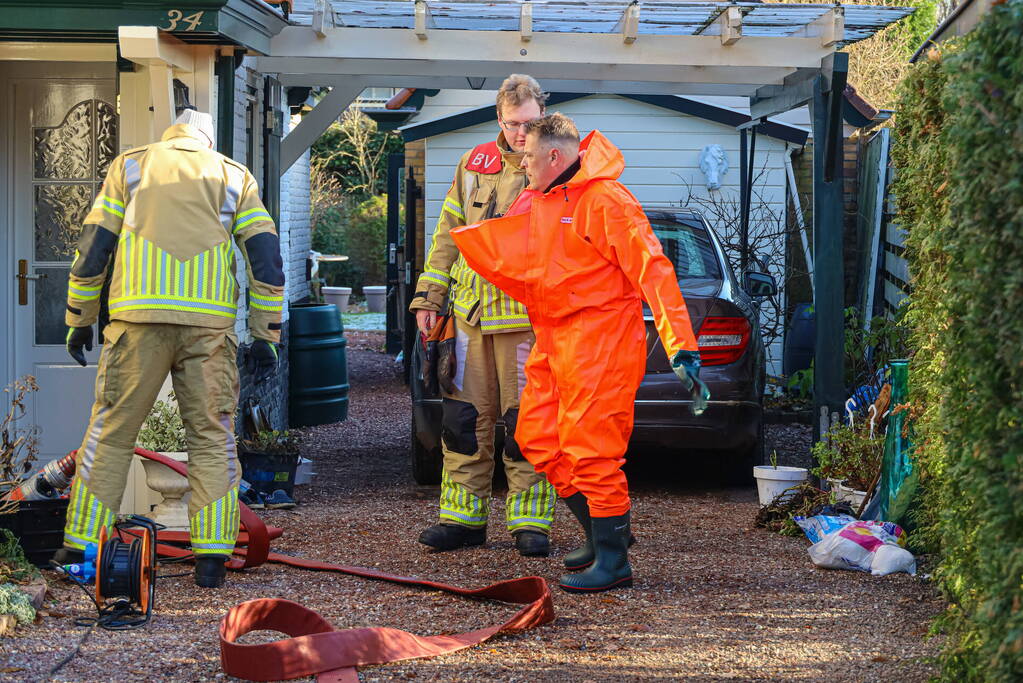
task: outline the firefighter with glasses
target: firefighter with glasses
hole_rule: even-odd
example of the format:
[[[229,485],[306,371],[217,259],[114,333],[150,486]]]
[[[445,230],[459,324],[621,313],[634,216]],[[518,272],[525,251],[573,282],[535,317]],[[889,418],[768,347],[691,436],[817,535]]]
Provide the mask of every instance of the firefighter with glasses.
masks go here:
[[[497,94],[496,106],[501,132],[496,140],[477,146],[462,156],[446,198],[410,309],[415,313],[420,331],[426,334],[433,328],[440,313],[450,306],[456,319],[455,392],[443,392],[442,446],[443,460],[439,523],[424,529],[418,541],[440,552],[485,543],[495,459],[495,424],[502,418],[506,428],[503,463],[509,487],[504,512],[507,529],[513,534],[517,550],[524,556],[547,556],[556,494],[548,482],[525,460],[514,439],[519,395],[525,382],[524,365],[534,341],[526,309],[472,270],[461,256],[449,233],[453,228],[502,215],[528,183],[521,166],[527,123],[544,115],[545,94],[533,77],[518,74],[507,77]]]
[[[259,383],[276,371],[285,283],[278,235],[273,220],[261,201],[255,179],[245,166],[214,151],[213,121],[209,114],[186,109],[156,143],[130,150],[114,159],[101,190],[85,220],[70,275],[67,303],[68,351],[83,367],[86,363],[83,349],[92,350],[93,331],[109,266],[113,262],[108,299],[111,322],[105,327],[91,418],[77,457],[62,549],[55,559],[62,563],[79,560],[86,544],[98,542],[101,528],[110,528],[121,502],[138,432],[169,372],[185,428],[188,454],[190,540],[196,559],[195,582],[202,587],[221,586],[239,529],[238,485],[241,477],[234,435],[234,418],[238,397],[237,341],[234,330],[240,288],[236,277],[235,244],[241,253],[248,278],[249,328],[255,340],[248,354]]]

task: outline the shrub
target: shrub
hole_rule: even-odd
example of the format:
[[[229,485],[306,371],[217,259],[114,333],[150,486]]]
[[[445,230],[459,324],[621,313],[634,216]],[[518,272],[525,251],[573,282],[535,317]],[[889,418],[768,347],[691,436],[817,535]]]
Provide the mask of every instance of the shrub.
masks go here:
[[[180,414],[174,393],[170,392],[167,401],[156,401],[140,430],[137,442],[141,448],[157,452],[182,452],[187,449],[185,429]]]
[[[914,68],[902,86],[896,158],[899,170],[895,188],[914,283],[909,316],[914,357],[910,394],[915,419],[915,460],[925,495],[918,526],[940,559],[935,574],[952,605],[940,622],[948,634],[942,657],[943,677],[950,680],[1023,681],[1023,462],[1023,364],[1020,360],[1023,316],[1023,102],[1018,84],[1023,82],[1023,0],[1012,0],[994,7],[958,47],[934,52]]]
[[[818,478],[843,480],[847,486],[860,491],[867,491],[880,467],[883,454],[884,444],[883,432],[879,429],[875,430],[875,436],[871,437],[866,422],[861,422],[859,426],[851,427],[840,423],[831,428],[825,438],[815,444],[811,450],[817,465],[812,471]]]
[[[288,430],[281,431],[275,430],[264,430],[257,433],[253,438],[242,440],[241,445],[246,452],[270,455],[286,455],[293,456],[299,453],[299,437]]]
[[[320,265],[321,275],[328,286],[351,286],[359,293],[364,285],[384,284],[386,277],[387,200],[385,195],[366,199],[357,203],[345,198],[338,198],[331,204],[321,208],[314,223],[312,245],[313,249],[322,253],[341,254],[349,256],[349,261],[337,263],[324,263]]]

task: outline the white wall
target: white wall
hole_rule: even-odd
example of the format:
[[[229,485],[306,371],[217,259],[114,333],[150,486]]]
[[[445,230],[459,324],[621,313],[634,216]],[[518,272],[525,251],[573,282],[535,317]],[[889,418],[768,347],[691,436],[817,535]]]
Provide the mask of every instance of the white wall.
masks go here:
[[[739,190],[739,134],[731,127],[644,103],[612,95],[595,95],[552,106],[549,111],[559,111],[573,118],[583,136],[597,128],[622,150],[627,166],[620,179],[645,206],[680,206],[689,185],[694,196],[710,197],[698,160],[700,151],[707,144],[721,144],[730,163],[719,196],[738,199]],[[426,140],[426,166],[425,215],[428,245],[458,161],[463,153],[477,144],[496,138],[499,130],[495,121],[435,136]],[[755,168],[765,170],[762,178],[764,202],[770,210],[783,218],[787,216],[784,161],[786,143],[761,135],[757,137]],[[768,348],[771,374],[781,373],[781,339]],[[771,271],[781,282],[784,266],[784,252],[770,254]]]
[[[440,91],[436,96],[425,98],[422,109],[404,125],[423,122],[494,103],[496,96],[496,90],[445,90]]]

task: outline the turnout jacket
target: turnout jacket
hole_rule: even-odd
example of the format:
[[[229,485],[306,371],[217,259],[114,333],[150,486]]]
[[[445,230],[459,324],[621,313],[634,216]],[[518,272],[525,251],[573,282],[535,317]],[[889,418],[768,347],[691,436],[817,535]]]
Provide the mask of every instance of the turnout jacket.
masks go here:
[[[460,226],[503,215],[528,182],[521,167],[522,153],[511,151],[502,132],[496,141],[480,145],[463,155],[457,167],[452,185],[447,193],[410,309],[439,310],[448,296],[455,315],[471,325],[479,324],[484,334],[527,330],[531,328],[525,307],[507,295],[471,268],[460,254],[449,231]]]
[[[615,337],[619,330],[589,325],[585,315],[598,317],[610,312],[618,322],[637,316],[642,321],[641,297],[650,307],[658,334],[669,359],[680,350],[699,350],[673,265],[666,257],[639,202],[617,179],[625,168],[622,153],[599,131],[594,131],[580,143],[580,168],[572,177],[542,192],[530,190],[523,193],[504,217],[456,229],[452,235],[469,264],[488,277],[512,297],[527,304],[536,329],[569,324],[584,350],[598,348],[595,339]],[[646,359],[640,353],[635,370],[641,378]]]
[[[254,338],[279,343],[283,302],[284,275],[279,240],[273,220],[262,204],[254,176],[241,164],[207,148],[198,130],[184,123],[168,127],[161,141],[124,152],[113,161],[101,190],[85,220],[69,279],[66,322],[71,328],[94,324],[110,260],[114,262],[108,302],[111,319],[142,323],[168,323],[214,328],[232,328],[236,317],[238,294],[234,242],[245,261],[249,286],[249,328]]]

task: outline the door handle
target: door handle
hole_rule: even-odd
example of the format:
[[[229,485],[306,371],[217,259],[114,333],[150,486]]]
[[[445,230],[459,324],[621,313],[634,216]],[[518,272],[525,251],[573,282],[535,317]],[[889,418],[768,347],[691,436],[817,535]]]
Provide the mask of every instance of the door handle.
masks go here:
[[[33,275],[28,275],[28,263],[26,259],[20,259],[18,262],[18,272],[15,277],[18,281],[18,293],[19,305],[24,306],[28,304],[28,281],[44,279],[48,277],[45,273]]]

